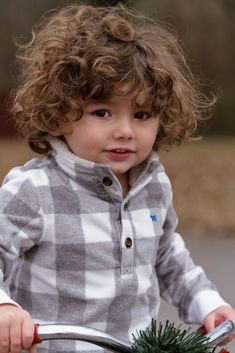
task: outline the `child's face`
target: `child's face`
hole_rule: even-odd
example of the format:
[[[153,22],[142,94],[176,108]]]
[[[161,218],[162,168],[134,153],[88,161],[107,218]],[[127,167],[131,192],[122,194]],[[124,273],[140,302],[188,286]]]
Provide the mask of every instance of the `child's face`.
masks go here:
[[[134,108],[132,102],[133,95],[121,96],[115,95],[109,102],[95,101],[89,101],[84,103],[83,109],[83,115],[79,121],[71,121],[66,128],[67,133],[64,133],[64,137],[68,145],[73,153],[84,159],[100,163],[109,165],[116,176],[127,173],[133,167],[144,161],[149,155],[151,151],[157,135],[159,124],[159,120],[148,107],[142,108]],[[73,117],[72,112],[69,116]]]

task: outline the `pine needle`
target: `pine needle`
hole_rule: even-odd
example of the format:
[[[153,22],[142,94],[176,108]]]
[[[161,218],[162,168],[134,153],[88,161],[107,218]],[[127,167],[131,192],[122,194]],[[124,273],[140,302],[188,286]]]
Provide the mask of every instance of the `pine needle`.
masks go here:
[[[137,336],[133,335],[133,340],[132,349],[133,353],[211,353],[215,352],[216,347],[212,347],[207,343],[207,339],[202,336],[196,332],[190,330],[190,328],[186,330],[181,330],[180,326],[175,328],[174,323],[169,323],[168,319],[164,326],[161,322],[157,331],[156,321],[152,319],[151,327],[144,331],[141,330],[137,332]]]

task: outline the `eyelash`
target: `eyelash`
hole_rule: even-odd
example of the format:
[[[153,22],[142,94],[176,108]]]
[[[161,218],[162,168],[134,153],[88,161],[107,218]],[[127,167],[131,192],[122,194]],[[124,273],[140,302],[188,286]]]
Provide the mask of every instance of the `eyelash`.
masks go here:
[[[109,114],[108,110],[104,109],[99,109],[95,111],[94,110],[93,114],[101,118],[105,118],[107,113],[109,116]],[[99,115],[99,113],[100,113],[102,112],[105,114],[103,115]]]
[[[144,111],[139,111],[135,113],[134,116],[136,119],[141,120],[145,120],[151,116],[152,115],[148,112]],[[138,116],[138,114],[141,114],[142,116],[141,118],[136,116]]]
[[[148,112],[143,111],[139,111],[134,114],[134,118],[138,120],[145,120],[151,116],[152,115]],[[95,111],[94,110],[93,114],[101,118],[105,118],[107,113],[109,115],[110,115],[108,111],[109,110],[103,109],[99,109]]]

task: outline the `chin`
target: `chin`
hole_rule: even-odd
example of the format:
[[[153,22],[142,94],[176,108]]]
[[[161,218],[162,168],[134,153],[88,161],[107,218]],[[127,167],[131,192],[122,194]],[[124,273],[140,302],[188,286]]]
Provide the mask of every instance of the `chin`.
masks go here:
[[[112,169],[112,172],[116,175],[123,175],[127,173],[129,169],[127,170],[120,170]]]

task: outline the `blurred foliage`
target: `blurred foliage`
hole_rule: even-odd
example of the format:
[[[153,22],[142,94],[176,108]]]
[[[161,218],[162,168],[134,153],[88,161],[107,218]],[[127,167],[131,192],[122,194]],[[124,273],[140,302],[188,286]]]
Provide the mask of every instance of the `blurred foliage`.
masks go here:
[[[135,7],[144,13],[174,27],[178,37],[185,51],[189,65],[195,75],[203,84],[202,89],[209,94],[212,90],[218,97],[218,102],[216,106],[214,118],[208,121],[208,128],[203,130],[203,133],[235,135],[235,125],[233,121],[235,114],[235,40],[235,0],[199,0],[195,1],[183,0],[126,0],[121,1],[115,0],[81,0],[80,3],[86,3],[98,5],[114,5],[119,2]],[[8,90],[15,85],[14,65],[15,47],[12,38],[23,38],[30,40],[32,27],[45,12],[53,8],[59,8],[71,4],[71,0],[42,0],[38,1],[26,0],[13,0],[5,1],[1,0],[0,25],[0,90]]]

